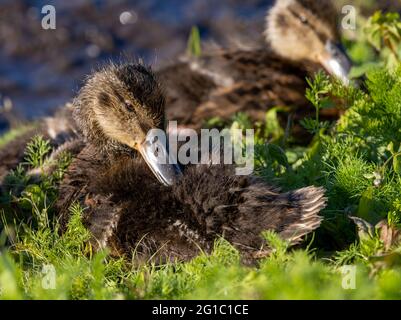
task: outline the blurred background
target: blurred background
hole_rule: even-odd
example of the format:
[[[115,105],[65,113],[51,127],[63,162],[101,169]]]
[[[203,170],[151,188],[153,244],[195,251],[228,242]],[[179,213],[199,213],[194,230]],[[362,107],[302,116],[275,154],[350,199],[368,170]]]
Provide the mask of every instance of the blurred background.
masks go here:
[[[260,34],[263,28],[264,13],[273,0],[221,0],[217,1],[201,0],[101,0],[85,1],[81,0],[55,1],[0,0],[0,94],[4,97],[10,98],[17,113],[29,118],[47,114],[53,109],[71,99],[79,88],[85,74],[98,65],[109,59],[118,59],[124,56],[140,58],[156,67],[169,62],[185,51],[189,34],[192,26],[198,26],[202,39],[214,39],[218,42],[223,42],[226,35],[231,32],[235,33],[243,29]],[[52,4],[56,9],[56,30],[43,30],[41,26],[42,15],[41,10],[45,4]]]
[[[54,1],[0,0],[0,103],[7,107],[12,106],[14,111],[22,117],[30,119],[48,114],[53,110],[71,99],[79,88],[85,75],[92,69],[110,59],[116,60],[125,56],[142,59],[156,67],[169,63],[185,51],[189,34],[192,26],[198,26],[203,41],[212,40],[223,45],[232,34],[242,34],[249,37],[262,34],[265,12],[275,0],[113,0],[98,0],[86,1],[82,0]],[[377,8],[393,10],[399,10],[401,0],[375,1],[371,0],[351,1],[337,0],[338,6],[349,2],[359,6],[364,13],[368,14]],[[56,30],[45,30],[40,26],[43,15],[40,10],[48,3],[56,7]],[[6,124],[3,118],[0,122],[0,130],[5,128]]]

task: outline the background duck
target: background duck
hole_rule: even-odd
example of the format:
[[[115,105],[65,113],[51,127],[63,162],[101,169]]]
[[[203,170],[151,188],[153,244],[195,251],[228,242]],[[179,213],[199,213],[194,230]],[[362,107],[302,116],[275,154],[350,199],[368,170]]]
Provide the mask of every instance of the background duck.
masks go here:
[[[303,236],[317,228],[322,220],[318,213],[325,205],[324,191],[320,188],[310,187],[284,193],[253,176],[243,177],[233,175],[232,166],[188,166],[183,174],[174,165],[160,165],[152,161],[150,144],[155,143],[146,133],[153,128],[164,129],[164,110],[165,100],[159,85],[150,70],[141,65],[129,65],[109,66],[90,77],[74,101],[74,117],[82,133],[85,145],[70,166],[61,185],[57,208],[64,224],[68,221],[70,205],[78,201],[85,209],[84,221],[93,236],[93,243],[96,248],[110,246],[118,254],[135,252],[135,258],[146,261],[150,259],[163,260],[188,259],[198,254],[200,250],[209,251],[216,237],[223,236],[240,250],[247,260],[267,253],[261,231],[273,229],[292,244],[298,243]],[[160,147],[157,152],[168,152]]]
[[[0,149],[0,192],[1,190],[4,179],[10,171],[14,169],[24,160],[26,147],[35,135],[40,135],[49,141],[51,146],[60,151],[77,139],[78,135],[77,129],[75,123],[72,118],[72,103],[68,103],[56,112],[54,116],[44,118],[34,123],[22,125],[14,129],[18,133],[16,137],[4,145]],[[70,148],[72,152],[74,148]]]
[[[347,77],[351,64],[340,44],[340,35],[337,28],[338,12],[330,0],[315,1],[311,0],[278,0],[268,12],[266,19],[266,28],[264,33],[265,43],[252,47],[242,48],[219,49],[208,52],[197,58],[187,58],[180,62],[161,69],[158,74],[166,87],[167,97],[167,119],[177,120],[179,125],[200,129],[206,120],[216,116],[226,120],[238,112],[245,112],[254,120],[264,121],[266,110],[275,106],[290,106],[297,121],[312,111],[305,97],[306,77],[311,77],[317,70],[322,69],[348,83]]]

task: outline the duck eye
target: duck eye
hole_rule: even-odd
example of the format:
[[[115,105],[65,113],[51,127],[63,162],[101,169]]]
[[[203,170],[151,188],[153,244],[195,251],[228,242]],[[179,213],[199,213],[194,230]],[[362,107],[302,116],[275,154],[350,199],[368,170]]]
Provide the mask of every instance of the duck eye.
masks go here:
[[[135,110],[135,109],[131,102],[127,101],[125,101],[124,104],[125,108],[130,112],[134,112]]]

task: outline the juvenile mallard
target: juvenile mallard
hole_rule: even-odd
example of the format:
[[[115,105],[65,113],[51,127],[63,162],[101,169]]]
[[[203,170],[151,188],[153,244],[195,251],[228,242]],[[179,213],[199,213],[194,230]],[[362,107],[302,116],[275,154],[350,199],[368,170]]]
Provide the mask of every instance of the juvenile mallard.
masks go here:
[[[217,117],[226,120],[238,112],[245,112],[254,120],[264,121],[266,110],[274,106],[290,106],[296,122],[313,111],[305,97],[305,90],[307,86],[306,77],[312,77],[315,72],[322,69],[348,83],[347,77],[351,64],[340,44],[340,37],[337,26],[338,13],[331,0],[277,0],[274,6],[268,11],[266,19],[265,44],[247,49],[239,48],[221,49],[204,53],[200,58],[189,58],[161,69],[158,73],[166,88],[167,106],[166,111],[168,120],[177,120],[179,125],[199,129],[207,119]],[[294,135],[296,140],[305,140],[299,134]],[[287,122],[286,117],[283,122],[284,127]],[[329,114],[332,118],[333,109]]]
[[[133,254],[140,262],[152,258],[158,261],[178,259],[185,260],[197,255],[200,250],[209,251],[216,237],[223,236],[243,253],[244,258],[250,259],[267,253],[261,231],[273,229],[292,244],[298,243],[304,235],[320,226],[321,218],[318,213],[325,205],[324,191],[320,188],[310,187],[284,193],[253,176],[235,176],[231,166],[195,165],[186,167],[183,174],[175,165],[162,165],[152,162],[151,148],[145,146],[154,142],[147,134],[151,128],[164,128],[164,97],[159,85],[149,69],[137,64],[113,65],[93,74],[87,81],[74,101],[74,117],[83,135],[85,146],[72,162],[61,185],[57,208],[64,224],[68,222],[70,205],[78,201],[84,209],[84,222],[93,235],[93,243],[96,248],[110,246],[116,254]]]

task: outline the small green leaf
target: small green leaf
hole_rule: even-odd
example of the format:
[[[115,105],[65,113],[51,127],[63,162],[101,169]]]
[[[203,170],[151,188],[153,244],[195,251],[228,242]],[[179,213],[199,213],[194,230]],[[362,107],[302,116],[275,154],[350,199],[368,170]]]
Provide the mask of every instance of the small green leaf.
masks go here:
[[[188,44],[187,51],[189,55],[196,57],[200,57],[202,53],[201,45],[201,41],[200,34],[198,27],[194,26],[193,26],[188,40]]]
[[[357,213],[357,217],[358,217],[372,223],[376,222],[378,218],[377,214],[375,214],[374,209],[375,202],[374,195],[374,187],[369,187],[362,195],[359,202]]]
[[[394,151],[394,143],[392,142],[390,142],[387,147],[387,150],[390,151],[391,155],[392,154],[396,153]]]
[[[281,138],[284,134],[284,131],[279,122],[277,115],[278,108],[273,108],[267,112],[266,115],[266,128],[265,130],[266,136],[270,136],[276,141]]]
[[[393,157],[393,168],[395,172],[399,175],[401,175],[401,154],[398,154]]]
[[[360,240],[371,238],[374,236],[374,229],[373,225],[363,219],[358,217],[350,216],[349,218],[355,223],[358,229],[358,236]]]

